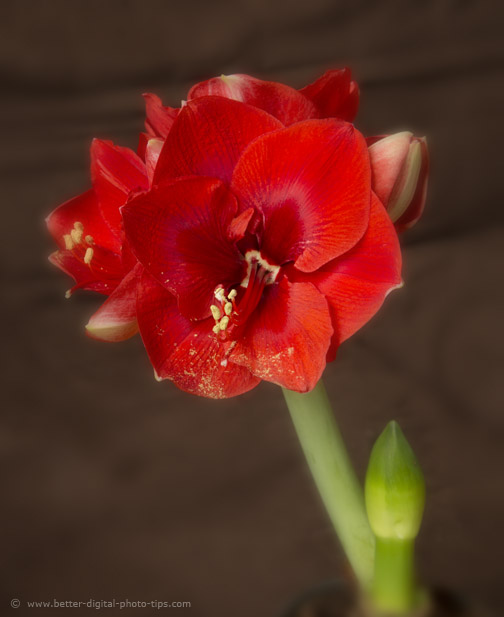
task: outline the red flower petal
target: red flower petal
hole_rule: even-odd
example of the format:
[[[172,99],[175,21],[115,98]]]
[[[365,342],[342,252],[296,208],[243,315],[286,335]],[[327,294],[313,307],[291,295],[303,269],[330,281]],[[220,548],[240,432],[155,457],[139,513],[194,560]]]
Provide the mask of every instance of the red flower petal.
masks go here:
[[[225,398],[241,394],[255,387],[261,381],[245,368],[234,364],[227,359],[227,346],[218,342],[212,331],[213,319],[208,319],[194,324],[180,314],[175,297],[161,286],[146,272],[139,283],[137,310],[140,332],[147,351],[159,379],[169,378],[181,389],[198,395],[213,398]]]
[[[106,223],[101,213],[96,196],[93,190],[90,190],[64,203],[57,208],[47,217],[46,222],[49,230],[54,239],[62,249],[65,247],[63,236],[70,233],[74,226],[75,221],[83,224],[85,235],[91,235],[95,243],[116,253],[120,253],[120,242],[116,235],[111,232],[110,228]]]
[[[363,326],[379,309],[388,293],[401,284],[401,254],[398,239],[394,227],[383,206],[377,197],[373,194],[369,225],[367,231],[361,240],[351,251],[327,264],[318,271],[310,275],[310,279],[327,299],[333,315],[334,334],[332,347],[334,352],[336,347]]]
[[[147,144],[148,142],[152,137],[147,134],[148,133],[142,132],[139,134],[139,138],[136,152],[139,157],[143,160],[145,160],[145,156]]]
[[[175,119],[179,113],[179,109],[163,106],[161,100],[157,95],[150,93],[143,94],[146,106],[146,116],[145,127],[150,137],[158,137],[165,139],[171,128]]]
[[[93,185],[103,217],[115,234],[120,238],[121,224],[121,217],[119,209],[126,201],[131,191],[138,189],[148,189],[148,183],[145,165],[137,154],[128,148],[116,146],[111,142],[94,139],[91,146],[91,174]]]
[[[111,342],[119,342],[128,339],[138,332],[138,328],[136,316],[136,293],[138,280],[143,271],[143,267],[138,263],[135,268],[129,272],[111,295],[92,316],[86,326],[86,332],[91,338]]]
[[[82,259],[78,259],[71,251],[61,250],[55,252],[49,256],[49,261],[75,280],[77,284],[66,294],[71,295],[76,289],[84,289],[101,293],[106,295],[110,295],[120,282],[123,275],[123,271],[120,257],[114,253],[109,252],[105,249],[101,249],[102,255],[102,259],[104,254],[108,256],[107,267],[107,271],[92,271],[89,267]]]
[[[242,338],[238,340],[230,355],[230,360],[246,367],[256,376],[295,391],[304,392],[311,390],[320,378],[326,363],[326,356],[333,331],[327,302],[311,283],[291,283],[284,277],[279,283],[265,287],[261,301],[250,318]]]
[[[218,97],[206,97],[187,103],[181,111],[169,135],[161,152],[153,182],[158,183],[164,179],[187,175],[200,175],[218,178],[224,181],[229,181],[236,162],[247,145],[258,136],[282,127],[279,121],[261,110],[230,100]]]
[[[159,282],[178,296],[180,311],[189,319],[201,319],[210,316],[210,305],[215,302],[213,292],[218,284],[228,286],[242,279],[246,268],[240,254],[228,237],[228,229],[237,209],[236,199],[219,180],[199,177],[193,177],[154,187],[150,192],[134,197],[122,210],[126,235],[138,259]]]
[[[370,171],[366,145],[363,137],[349,124],[333,120],[311,120],[260,137],[247,148],[238,162],[232,178],[231,189],[238,198],[242,209],[253,207],[264,213],[265,221],[261,252],[279,265],[294,260],[297,268],[307,272],[313,271],[353,247],[367,229],[370,203]]]
[[[281,83],[265,81],[243,74],[216,77],[195,85],[189,92],[188,101],[202,96],[215,95],[228,98],[254,106],[267,112],[287,126],[299,121],[317,117],[317,111],[315,106],[303,93]]]
[[[311,84],[310,84],[299,91],[315,104],[321,118],[328,117],[335,117],[350,122],[352,122],[356,115],[359,103],[359,90],[356,82],[351,80],[351,71],[347,68],[339,70],[330,70],[325,72],[321,77]]]
[[[235,242],[243,238],[249,227],[252,219],[256,211],[252,208],[248,208],[248,209],[242,212],[231,221],[228,231],[228,235],[229,239]]]

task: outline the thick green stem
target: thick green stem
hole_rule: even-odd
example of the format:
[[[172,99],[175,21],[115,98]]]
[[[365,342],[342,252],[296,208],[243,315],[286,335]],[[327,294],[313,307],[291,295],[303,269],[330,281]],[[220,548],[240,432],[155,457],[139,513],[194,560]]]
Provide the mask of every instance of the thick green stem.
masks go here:
[[[317,487],[342,545],[357,577],[364,589],[368,589],[372,581],[375,543],[374,536],[369,525],[364,503],[363,492],[351,463],[329,402],[322,380],[317,385],[310,393],[302,394],[283,389],[284,394],[294,425]]]
[[[387,539],[376,537],[375,572],[372,591],[374,603],[377,609],[387,614],[407,615],[415,606],[416,598],[414,580],[414,540]]]

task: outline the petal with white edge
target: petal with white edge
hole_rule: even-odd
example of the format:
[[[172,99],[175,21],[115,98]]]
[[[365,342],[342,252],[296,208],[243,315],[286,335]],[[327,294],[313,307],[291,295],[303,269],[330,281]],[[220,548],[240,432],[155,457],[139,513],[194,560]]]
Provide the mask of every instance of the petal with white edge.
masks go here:
[[[86,326],[86,333],[92,338],[109,342],[119,342],[130,338],[138,332],[138,326],[136,316],[136,292],[138,279],[143,269],[141,265],[137,264],[125,277],[121,283],[99,309],[92,316]]]

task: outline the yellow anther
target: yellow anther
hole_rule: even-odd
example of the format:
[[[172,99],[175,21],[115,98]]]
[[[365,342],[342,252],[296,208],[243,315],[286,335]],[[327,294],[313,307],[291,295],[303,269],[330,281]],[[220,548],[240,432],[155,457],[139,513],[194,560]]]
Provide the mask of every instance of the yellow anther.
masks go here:
[[[88,247],[90,248],[87,248],[84,258],[84,263],[89,265],[93,257],[94,252],[92,248]]]
[[[212,330],[215,334],[219,334],[220,330],[220,327],[218,323],[212,328]]]
[[[221,331],[225,331],[227,328],[230,320],[228,316],[223,316],[219,323],[219,327]]]
[[[94,244],[94,240],[92,236],[90,235],[86,235],[85,238],[86,243],[90,245],[92,245]]]
[[[74,246],[74,243],[70,234],[66,234],[62,236],[65,244],[65,249],[70,251],[73,250]]]
[[[65,292],[65,298],[68,299],[70,298],[72,294],[72,290],[70,289]]]
[[[83,236],[83,231],[79,229],[73,228],[75,229],[72,229],[70,234],[72,239],[75,244],[80,244],[82,240]]]
[[[78,231],[83,231],[84,227],[82,223],[77,221],[78,222],[74,222],[74,228]]]
[[[229,293],[228,295],[228,299],[231,300],[235,299],[237,295],[237,291],[236,289],[232,289]]]
[[[219,321],[221,317],[221,312],[219,308],[215,305],[211,305],[210,308],[214,320]]]
[[[214,293],[215,298],[220,301],[223,302],[225,301],[225,296],[224,289],[221,287],[219,287]]]
[[[230,316],[233,310],[233,306],[231,302],[227,302],[224,306],[224,311],[227,316]]]

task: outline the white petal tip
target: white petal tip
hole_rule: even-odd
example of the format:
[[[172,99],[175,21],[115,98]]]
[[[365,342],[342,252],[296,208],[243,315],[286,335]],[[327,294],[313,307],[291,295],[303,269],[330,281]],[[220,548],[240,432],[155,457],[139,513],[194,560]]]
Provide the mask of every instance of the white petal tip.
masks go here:
[[[390,293],[403,287],[404,287],[404,282],[402,279],[401,282],[394,286],[388,289],[385,295],[386,298]]]
[[[135,321],[118,323],[104,322],[99,325],[91,319],[85,327],[87,333],[91,338],[108,342],[120,342],[129,339],[137,333],[138,329],[136,318]]]

